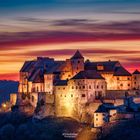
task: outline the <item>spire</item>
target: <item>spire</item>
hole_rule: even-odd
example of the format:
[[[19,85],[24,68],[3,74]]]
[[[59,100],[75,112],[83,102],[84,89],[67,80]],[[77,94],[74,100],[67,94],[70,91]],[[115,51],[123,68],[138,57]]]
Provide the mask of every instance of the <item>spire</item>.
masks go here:
[[[80,52],[79,51],[78,49],[73,56],[72,55],[71,59],[83,59],[84,58]]]

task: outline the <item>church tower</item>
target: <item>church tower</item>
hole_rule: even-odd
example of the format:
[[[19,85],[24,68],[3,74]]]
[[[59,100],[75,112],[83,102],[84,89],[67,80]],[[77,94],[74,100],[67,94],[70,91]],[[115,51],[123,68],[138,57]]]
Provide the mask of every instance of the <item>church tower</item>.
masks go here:
[[[71,60],[72,70],[72,75],[75,75],[81,71],[84,71],[84,58],[81,53],[77,50],[73,56],[71,57],[70,62]]]

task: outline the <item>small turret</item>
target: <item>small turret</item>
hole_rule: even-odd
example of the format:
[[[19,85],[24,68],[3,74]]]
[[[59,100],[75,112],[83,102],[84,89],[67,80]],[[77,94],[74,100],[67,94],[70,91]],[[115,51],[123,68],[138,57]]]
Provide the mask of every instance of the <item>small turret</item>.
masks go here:
[[[74,59],[84,59],[84,58],[80,52],[79,51],[78,49],[73,56],[72,55],[71,60]]]
[[[75,75],[81,71],[85,70],[84,69],[84,58],[78,49],[75,54],[72,56],[70,60],[71,60],[72,67],[72,71],[73,75]]]
[[[140,72],[137,70],[136,70],[132,73],[132,77],[133,89],[139,90],[140,88]]]

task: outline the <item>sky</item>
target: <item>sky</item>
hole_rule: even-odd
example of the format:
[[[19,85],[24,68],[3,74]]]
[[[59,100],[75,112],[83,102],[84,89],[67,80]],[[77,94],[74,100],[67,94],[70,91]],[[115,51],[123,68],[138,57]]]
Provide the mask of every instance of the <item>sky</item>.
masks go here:
[[[54,57],[55,59],[60,60],[66,59],[72,56],[74,52],[78,49],[80,50],[86,59],[90,59],[93,61],[100,61],[117,60],[121,62],[131,73],[136,69],[140,69],[140,4],[140,0],[21,0],[23,1],[15,0],[0,0],[0,79],[14,80],[18,80],[18,73],[23,64],[25,60],[30,60],[34,59],[38,56]]]

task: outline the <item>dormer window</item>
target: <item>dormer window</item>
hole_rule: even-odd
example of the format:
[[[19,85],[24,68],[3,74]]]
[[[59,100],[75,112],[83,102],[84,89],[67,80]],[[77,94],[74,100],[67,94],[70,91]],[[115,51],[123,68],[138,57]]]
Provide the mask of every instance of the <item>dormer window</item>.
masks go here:
[[[98,65],[97,68],[97,70],[104,70],[104,66],[102,65]]]

